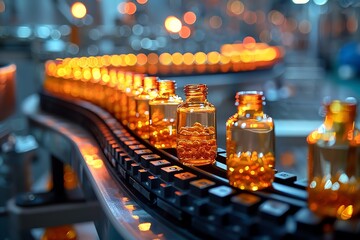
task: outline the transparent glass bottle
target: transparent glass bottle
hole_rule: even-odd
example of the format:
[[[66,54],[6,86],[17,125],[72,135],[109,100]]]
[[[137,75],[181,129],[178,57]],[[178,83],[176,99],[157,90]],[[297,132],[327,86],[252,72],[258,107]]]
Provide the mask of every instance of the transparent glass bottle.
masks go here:
[[[135,96],[136,110],[136,132],[141,138],[145,139],[149,139],[149,123],[150,119],[149,114],[149,101],[157,96],[158,92],[158,77],[152,76],[146,76],[144,79],[144,83],[143,90],[139,95]]]
[[[207,101],[208,87],[204,84],[191,84],[185,86],[184,90],[186,99],[183,103],[178,106],[177,111],[177,155],[180,162],[186,165],[192,165],[196,166],[210,164],[214,163],[217,155],[216,128],[216,109],[214,105]]]
[[[176,148],[176,112],[177,106],[183,101],[180,97],[176,95],[175,90],[175,81],[171,80],[158,80],[159,88],[159,92],[156,98],[152,99],[149,103],[150,117],[150,131],[149,140],[151,144],[158,148]]]
[[[326,115],[323,123],[320,127],[309,134],[307,138],[308,146],[308,178],[309,182],[308,191],[308,200],[309,208],[316,213],[325,216],[336,217],[340,219],[346,220],[360,213],[360,137],[359,130],[355,127],[355,123],[357,103],[354,98],[348,98],[344,101],[325,99],[324,104]]]
[[[254,191],[268,187],[272,184],[274,178],[275,156],[275,147],[274,124],[273,120],[263,112],[263,106],[265,99],[262,92],[254,91],[241,91],[236,94],[236,104],[238,108],[237,112],[227,120],[226,125],[227,176],[231,185],[238,188]]]
[[[131,130],[135,130],[136,128],[136,106],[135,97],[140,94],[143,90],[144,79],[145,75],[144,74],[136,73],[138,74],[134,74],[133,85],[130,91],[127,92],[127,108],[128,112],[127,117],[128,126]]]

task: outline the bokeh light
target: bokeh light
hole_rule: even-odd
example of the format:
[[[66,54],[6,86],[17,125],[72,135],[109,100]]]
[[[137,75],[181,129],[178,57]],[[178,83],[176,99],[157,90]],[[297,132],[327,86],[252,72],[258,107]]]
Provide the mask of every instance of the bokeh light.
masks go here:
[[[74,17],[80,19],[84,17],[85,17],[85,16],[87,12],[86,6],[81,2],[75,2],[71,7],[71,12]]]
[[[273,10],[269,14],[269,20],[275,25],[279,26],[283,24],[285,20],[285,18],[283,14],[281,12]]]
[[[132,2],[122,2],[120,3],[119,3],[117,8],[120,13],[122,14],[126,14],[130,15],[134,14],[137,10],[136,4]]]
[[[305,4],[309,2],[309,0],[293,0],[291,1],[295,4]]]
[[[212,16],[211,18],[210,16],[209,23],[210,27],[216,29],[220,28],[222,25],[222,21],[221,17],[217,16]]]
[[[149,1],[147,0],[137,0],[138,3],[143,5],[144,4],[145,4]]]
[[[183,17],[185,23],[189,24],[190,25],[194,24],[195,23],[197,18],[196,19],[196,14],[193,12],[189,11],[185,13]]]
[[[327,0],[314,0],[314,3],[317,5],[324,5],[329,1]]]
[[[237,0],[232,0],[227,3],[227,8],[228,12],[229,12],[234,15],[239,15],[243,13],[245,8],[243,3],[241,1]]]
[[[311,30],[311,24],[308,20],[304,20],[300,22],[298,27],[300,32],[304,34],[308,34]]]
[[[165,19],[165,24],[164,22],[165,27],[169,32],[176,33],[180,32],[182,28],[182,24],[180,20],[174,16],[170,16]]]
[[[181,38],[186,38],[190,37],[191,33],[191,31],[189,27],[185,26],[183,26],[180,31],[179,34]]]
[[[6,8],[5,2],[2,0],[0,0],[0,13],[1,13],[5,12]]]
[[[245,48],[249,48],[247,49],[254,48],[256,45],[256,41],[253,37],[249,36],[248,36],[246,37],[245,37],[243,41]]]
[[[160,63],[164,65],[170,65],[172,62],[172,58],[171,54],[167,53],[162,53],[161,55],[160,53],[159,59]]]

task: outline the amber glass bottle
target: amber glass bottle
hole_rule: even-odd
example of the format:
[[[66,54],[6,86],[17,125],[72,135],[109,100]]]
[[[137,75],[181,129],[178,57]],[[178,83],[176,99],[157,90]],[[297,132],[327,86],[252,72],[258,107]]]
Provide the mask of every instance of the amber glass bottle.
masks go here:
[[[125,72],[124,77],[124,84],[125,84],[121,91],[120,96],[120,119],[123,124],[126,125],[128,124],[128,93],[130,93],[131,92],[133,88],[134,74],[133,72]]]
[[[114,106],[117,102],[116,101],[116,89],[119,82],[117,77],[117,73],[115,69],[111,69],[109,72],[109,81],[105,90],[106,108],[110,113],[114,114]]]
[[[275,160],[274,155],[275,148],[274,125],[272,118],[266,115],[263,111],[264,97],[262,92],[250,91],[245,91],[236,93],[236,104],[238,108],[237,113],[230,117],[226,123],[226,128],[227,172],[229,183],[233,186],[243,189],[254,191],[268,187],[272,184],[274,177]]]
[[[177,106],[183,101],[180,97],[176,95],[175,90],[175,81],[169,80],[159,80],[159,92],[156,98],[152,99],[149,103],[150,117],[150,131],[149,140],[151,144],[158,148],[176,148],[176,112]]]
[[[136,104],[135,97],[139,95],[143,90],[144,79],[145,75],[139,73],[134,75],[133,80],[133,84],[131,90],[127,92],[127,108],[128,112],[127,117],[128,126],[131,130],[135,130],[136,128]]]
[[[215,162],[217,152],[216,131],[216,109],[214,105],[207,101],[208,87],[204,84],[191,84],[185,86],[184,90],[186,98],[185,102],[179,105],[177,109],[177,155],[180,162],[186,165],[192,165],[196,166],[210,164]]]
[[[117,83],[115,87],[115,102],[113,106],[113,111],[116,118],[120,121],[121,121],[121,102],[123,95],[123,94],[125,91],[125,72],[119,70],[118,72],[117,70]]]
[[[157,96],[158,92],[158,77],[152,76],[148,76],[144,78],[144,83],[143,90],[139,95],[135,96],[136,110],[136,132],[141,138],[145,139],[149,139],[149,120],[150,122],[149,113],[149,101]]]
[[[308,198],[309,208],[316,213],[321,215],[335,217],[346,220],[360,213],[360,161],[360,137],[359,130],[355,127],[355,123],[357,103],[354,98],[349,98],[344,101],[335,100],[331,101],[327,99],[324,103],[326,114],[323,124],[317,129],[309,134],[307,140],[309,149],[308,150],[308,177],[309,183],[308,190],[309,196]]]

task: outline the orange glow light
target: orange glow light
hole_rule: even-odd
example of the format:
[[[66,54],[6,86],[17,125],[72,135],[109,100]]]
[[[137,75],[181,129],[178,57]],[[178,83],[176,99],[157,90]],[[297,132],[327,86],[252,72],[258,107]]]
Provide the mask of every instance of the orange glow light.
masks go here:
[[[250,36],[248,36],[244,38],[243,42],[245,46],[245,48],[246,48],[250,49],[255,47],[256,46],[256,42],[254,38]]]
[[[203,52],[197,52],[195,55],[195,62],[198,66],[200,64],[205,64],[207,60],[207,55]]]
[[[132,211],[136,210],[136,207],[132,204],[129,204],[125,205],[125,208],[130,211]]]
[[[142,231],[149,231],[151,226],[151,223],[149,222],[143,222],[145,223],[140,223],[138,226],[139,230]]]
[[[0,2],[0,13],[6,12],[5,11],[6,7],[4,1],[2,0]]]
[[[138,0],[136,1],[140,4],[145,4],[149,1],[147,0]]]
[[[142,53],[141,53],[137,55],[137,64],[140,65],[144,65],[146,64],[148,60],[146,59],[148,59],[146,55]]]
[[[191,31],[189,27],[185,26],[184,25],[181,29],[181,31],[179,33],[180,37],[183,38],[187,38],[191,35]]]
[[[188,52],[189,53],[185,53],[183,56],[183,60],[185,65],[192,65],[194,63],[195,59],[194,55],[193,54]]]
[[[227,8],[232,14],[237,15],[241,15],[239,14],[243,13],[244,9],[245,8],[243,3],[242,2],[238,0],[233,0],[235,1],[229,1],[227,5]]]
[[[218,52],[212,51],[214,52],[209,52],[207,55],[208,63],[211,64],[218,64],[220,60],[220,54]]]
[[[137,61],[137,57],[133,54],[127,54],[125,57],[125,61],[128,66],[133,66],[135,65]]]
[[[137,8],[135,4],[135,3],[132,2],[128,2],[125,6],[125,12],[130,15],[134,14],[136,12]]]
[[[163,53],[159,56],[159,60],[161,64],[166,65],[170,65],[172,62],[172,56],[168,53]]]
[[[136,5],[134,4],[136,3],[130,2],[121,2],[123,3],[119,3],[117,8],[120,13],[122,14],[126,14],[131,15],[135,13],[137,9]]]
[[[111,59],[110,61],[111,65],[116,67],[119,66],[120,66],[121,58],[119,55],[114,55],[110,57],[112,58]]]
[[[182,24],[180,20],[177,18],[173,16],[168,16],[170,17],[167,17],[164,24],[166,29],[170,32],[174,33],[178,33],[182,28]]]
[[[193,12],[189,11],[185,13],[183,17],[185,23],[189,24],[190,25],[194,24],[195,23],[197,18],[196,19],[196,14]]]
[[[86,7],[83,3],[79,2],[75,2],[72,6],[71,8],[71,12],[74,17],[80,19],[82,18],[86,15],[87,11]]]
[[[150,53],[148,56],[148,63],[151,64],[157,64],[159,60],[159,58],[157,54],[155,53]]]
[[[172,55],[172,62],[176,65],[181,65],[183,62],[183,55],[181,53],[177,52],[173,54]]]

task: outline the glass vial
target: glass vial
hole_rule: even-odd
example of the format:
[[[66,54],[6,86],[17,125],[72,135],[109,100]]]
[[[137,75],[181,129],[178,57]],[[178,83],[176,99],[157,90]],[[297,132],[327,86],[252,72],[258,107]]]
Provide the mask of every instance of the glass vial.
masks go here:
[[[123,124],[126,125],[128,124],[128,94],[132,91],[133,85],[134,73],[132,72],[125,72],[124,79],[124,84],[125,84],[122,90],[120,98],[120,119]]]
[[[131,89],[127,94],[127,108],[128,112],[127,117],[128,126],[131,130],[135,130],[136,128],[136,106],[135,97],[139,95],[143,90],[143,86],[145,74],[135,74],[134,76],[133,85]]]
[[[116,75],[117,79],[117,83],[115,87],[115,103],[113,106],[113,111],[116,118],[120,121],[121,121],[122,113],[121,109],[122,105],[121,103],[125,89],[125,72],[120,70],[118,70]]]
[[[316,213],[325,216],[335,217],[345,220],[349,219],[360,212],[360,145],[360,136],[359,131],[355,126],[355,121],[357,104],[355,98],[348,98],[344,101],[325,99],[324,104],[326,115],[323,124],[317,129],[310,133],[307,138],[308,146],[308,178],[309,182],[308,191],[308,200],[309,208]]]
[[[236,94],[236,98],[237,112],[227,120],[226,125],[227,174],[230,184],[235,187],[242,189],[254,191],[268,187],[272,184],[274,178],[275,156],[274,158],[275,150],[274,123],[271,117],[267,116],[263,111],[263,107],[265,100],[262,92],[254,91],[241,91]]]
[[[179,105],[177,109],[177,134],[178,132],[177,141],[177,155],[180,162],[186,165],[192,165],[196,166],[210,164],[214,163],[217,155],[216,128],[216,109],[214,105],[207,101],[208,87],[204,84],[191,84],[185,86],[184,90],[186,98],[185,102]]]
[[[158,80],[159,92],[156,98],[152,99],[149,103],[150,117],[150,131],[149,140],[151,144],[158,148],[176,148],[176,112],[177,106],[183,101],[180,97],[175,94],[175,81],[171,80]]]
[[[158,92],[158,77],[152,76],[148,76],[144,78],[144,83],[143,90],[139,95],[135,96],[136,110],[136,132],[141,138],[145,139],[149,139],[149,131],[150,133],[149,124],[150,119],[149,114],[149,101],[157,96]]]

